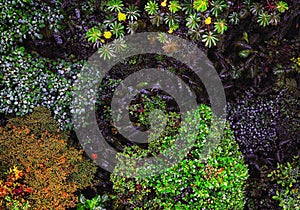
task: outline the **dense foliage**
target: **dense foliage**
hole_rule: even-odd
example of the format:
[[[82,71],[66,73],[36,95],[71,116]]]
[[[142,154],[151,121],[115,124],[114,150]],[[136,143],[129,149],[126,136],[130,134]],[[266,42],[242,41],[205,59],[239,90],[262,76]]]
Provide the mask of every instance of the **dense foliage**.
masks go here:
[[[245,181],[248,177],[247,168],[243,161],[243,158],[233,137],[232,133],[227,127],[224,131],[223,136],[220,143],[208,159],[206,163],[201,162],[199,158],[203,147],[203,143],[209,134],[209,125],[211,121],[211,111],[209,107],[201,105],[193,118],[187,118],[190,124],[198,123],[198,132],[197,136],[189,136],[196,139],[191,151],[181,160],[171,168],[160,174],[142,178],[137,177],[133,178],[112,174],[111,178],[114,184],[113,188],[116,194],[116,198],[115,205],[139,209],[185,209],[189,208],[194,209],[198,208],[207,209],[231,209],[235,208],[242,209],[244,205],[245,201],[244,197]],[[124,154],[127,157],[146,157],[150,154],[156,154],[161,152],[170,147],[174,142],[174,137],[170,136],[166,134],[150,141],[148,151],[135,146],[125,148],[124,153],[119,157],[121,162]],[[116,168],[116,172],[121,171],[129,167],[134,167],[134,160],[130,163],[122,163]],[[182,129],[188,129],[183,127]]]
[[[20,208],[26,210],[24,209],[29,209],[30,206],[28,201],[27,200],[28,196],[32,191],[32,189],[28,188],[24,182],[24,179],[23,179],[25,175],[23,171],[18,169],[15,165],[14,167],[9,169],[6,173],[6,177],[2,180],[0,178],[0,207],[8,209],[18,209]]]
[[[246,201],[246,209],[275,209],[280,207],[284,209],[299,209],[299,160],[291,157],[299,155],[300,124],[299,105],[300,63],[299,0],[239,0],[98,0],[76,1],[48,0],[0,0],[0,126],[5,125],[7,118],[11,118],[6,127],[0,127],[0,209],[63,209],[76,206],[80,209],[104,209],[113,204],[104,193],[111,185],[108,173],[98,170],[97,175],[106,181],[98,181],[97,192],[90,193],[91,181],[96,170],[95,166],[83,157],[83,152],[71,147],[67,130],[72,130],[71,113],[83,111],[70,106],[74,82],[89,56],[96,51],[103,60],[113,58],[117,52],[126,50],[126,44],[122,38],[129,34],[151,31],[161,32],[157,39],[170,51],[177,47],[167,38],[166,33],[190,40],[204,50],[212,61],[223,82],[226,95],[231,101],[229,105],[229,122],[232,132],[226,127],[221,143],[205,164],[199,161],[204,138],[208,135],[210,115],[210,109],[202,105],[197,116],[205,120],[193,122],[200,131],[193,149],[176,165],[160,174],[143,179],[122,177],[115,174],[110,176],[114,185],[112,195],[114,208],[159,209],[242,209]],[[152,139],[149,145],[126,147],[119,142],[132,145],[130,141],[123,142],[110,120],[109,96],[127,74],[130,68],[140,69],[146,63],[156,64],[167,69],[173,69],[172,73],[186,71],[186,67],[158,54],[156,63],[148,56],[138,55],[121,62],[115,69],[113,75],[108,75],[99,87],[100,99],[96,105],[101,116],[97,119],[102,131],[109,137],[107,141],[119,150],[124,150],[117,158],[155,156],[173,145],[178,126],[178,113],[167,114],[170,120],[161,136],[156,136],[161,130],[151,127]],[[147,131],[152,117],[148,110],[167,105],[164,101],[153,102],[153,97],[148,97],[143,108],[132,102],[129,114],[133,127]],[[198,100],[209,101],[200,93],[199,82],[191,73],[181,75],[185,82],[198,91]],[[72,145],[77,143],[76,135],[72,135]],[[119,165],[115,172],[124,170],[124,166]],[[91,159],[98,159],[95,152]],[[146,94],[151,95],[147,90],[143,90]],[[246,180],[249,185],[245,190]]]
[[[36,54],[27,53],[24,47],[20,47],[13,50],[10,54],[1,56],[0,67],[1,72],[0,79],[0,86],[1,90],[0,97],[1,102],[0,107],[0,112],[5,113],[14,113],[17,115],[22,116],[32,112],[34,107],[39,106],[44,106],[52,110],[55,115],[55,117],[59,122],[62,129],[70,128],[71,121],[70,118],[70,110],[72,83],[83,64],[82,62],[78,62],[72,63],[59,59],[56,61],[41,57]]]
[[[21,43],[25,40],[30,38],[35,39],[42,39],[44,34],[57,33],[61,27],[60,23],[64,17],[62,13],[60,1],[53,1],[53,3],[48,3],[44,1],[36,0],[10,0],[6,1],[0,1],[0,11],[1,15],[0,24],[0,53],[8,53],[15,48],[18,43]]]
[[[285,155],[283,151],[288,151],[292,154],[297,155],[297,148],[300,142],[299,133],[300,128],[299,107],[297,96],[287,91],[283,90],[271,96],[263,96],[255,95],[253,91],[249,91],[238,99],[236,101],[234,105],[230,104],[229,107],[229,119],[231,127],[235,134],[244,154],[250,152],[261,160],[280,161],[278,162],[290,161],[283,155]],[[285,138],[281,137],[285,134]]]
[[[251,16],[260,26],[265,27],[269,25],[277,25],[281,18],[281,14],[288,10],[288,4],[283,1],[276,1],[271,5],[269,1],[261,2],[255,2],[247,0],[239,2],[219,0],[214,1],[202,0],[168,1],[148,0],[142,11],[136,5],[123,2],[122,0],[108,0],[104,9],[106,9],[105,15],[105,19],[96,26],[90,28],[86,35],[87,39],[96,47],[100,47],[98,51],[101,57],[105,59],[110,58],[114,56],[115,51],[121,50],[126,46],[121,39],[125,34],[132,34],[146,26],[147,22],[142,19],[144,10],[149,18],[154,30],[158,30],[171,33],[205,43],[205,46],[209,48],[216,45],[219,40],[224,38],[223,35],[228,28],[238,24],[242,20]],[[107,45],[107,41],[113,38],[116,38],[115,42],[112,47]]]
[[[27,199],[32,209],[62,209],[74,206],[77,202],[77,198],[74,193],[79,189],[82,189],[92,184],[93,175],[96,169],[94,165],[89,161],[83,158],[82,152],[72,147],[68,146],[67,140],[63,138],[59,130],[58,124],[53,119],[49,111],[44,108],[37,108],[34,113],[24,118],[15,118],[9,121],[5,128],[0,127],[0,168],[3,172],[13,167],[18,166],[24,173],[24,181],[32,191],[29,195]]]
[[[276,195],[272,198],[280,202],[280,206],[285,210],[295,209],[299,209],[300,207],[300,198],[299,187],[300,183],[299,182],[300,178],[299,157],[295,157],[291,163],[289,162],[286,164],[278,164],[277,169],[271,172],[268,176],[280,186],[279,190],[276,191]]]

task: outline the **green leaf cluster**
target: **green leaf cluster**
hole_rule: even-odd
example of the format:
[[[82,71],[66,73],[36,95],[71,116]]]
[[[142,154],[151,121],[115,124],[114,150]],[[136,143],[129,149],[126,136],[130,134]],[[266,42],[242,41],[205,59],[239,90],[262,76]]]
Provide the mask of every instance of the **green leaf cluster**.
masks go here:
[[[105,201],[106,203],[109,199],[108,195],[105,194],[101,196],[100,195],[96,195],[94,198],[90,199],[86,199],[83,194],[80,194],[79,198],[79,202],[76,207],[77,210],[105,210]]]

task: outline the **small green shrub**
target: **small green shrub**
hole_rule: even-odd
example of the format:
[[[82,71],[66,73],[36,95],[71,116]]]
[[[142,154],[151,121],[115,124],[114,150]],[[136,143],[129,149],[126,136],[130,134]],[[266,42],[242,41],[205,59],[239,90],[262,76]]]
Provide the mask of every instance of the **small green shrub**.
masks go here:
[[[298,96],[300,95],[300,91],[297,84],[297,78],[300,73],[300,57],[298,53],[296,52],[291,52],[290,58],[290,62],[286,63],[281,62],[277,62],[277,64],[273,71],[276,76],[275,88],[274,89],[278,91],[283,89],[287,89],[294,94]],[[292,43],[295,43],[295,49],[298,49],[300,45],[300,37],[292,41]],[[282,44],[284,45],[286,41],[285,40]]]
[[[132,104],[129,108],[129,114],[132,121],[133,126],[138,127],[146,128],[151,125],[150,118],[150,114],[157,109],[164,110],[166,109],[166,105],[162,98],[158,96],[152,96],[150,97],[144,94],[139,95],[141,96],[140,101],[141,99],[142,103],[138,103]],[[159,115],[155,115],[156,121],[159,121]]]
[[[272,198],[280,202],[280,207],[281,207],[285,210],[293,210],[300,209],[300,196],[299,189],[300,185],[299,184],[300,176],[299,157],[295,158],[292,163],[282,164],[278,164],[277,169],[272,172],[268,175],[269,178],[270,176],[272,181],[276,181],[276,183],[280,185],[280,190],[276,190],[276,195]]]
[[[84,152],[68,146],[67,142],[58,131],[59,128],[57,123],[54,123],[49,110],[40,107],[36,109],[37,115],[32,114],[23,118],[19,117],[9,121],[5,128],[0,127],[0,171],[4,171],[17,165],[25,174],[24,181],[32,191],[27,200],[30,204],[32,209],[64,209],[68,207],[73,207],[77,204],[77,199],[74,193],[78,190],[87,187],[91,184],[96,168],[93,163],[83,158],[82,153]],[[39,119],[37,114],[41,114]]]
[[[99,195],[98,195],[91,199],[87,199],[81,194],[80,193],[79,199],[79,203],[77,205],[76,209],[79,210],[105,210],[105,201],[106,203],[109,199],[108,195],[105,194],[101,196]]]
[[[152,177],[140,178],[137,177],[133,178],[124,177],[113,173],[111,177],[115,194],[114,206],[126,206],[127,208],[144,209],[238,209],[242,209],[245,203],[244,198],[245,181],[248,177],[247,168],[245,164],[241,153],[231,131],[226,127],[223,134],[222,140],[208,159],[206,163],[202,163],[199,158],[203,146],[203,142],[209,133],[209,126],[211,118],[211,111],[209,107],[201,105],[196,115],[196,120],[190,123],[198,123],[199,133],[193,146],[184,159],[180,160],[177,164],[158,175],[153,175]],[[150,154],[155,155],[170,147],[174,141],[174,136],[167,132],[163,135],[159,137],[151,139],[148,149],[142,149],[136,146],[125,148],[123,154],[118,156],[122,162],[123,156],[138,157],[146,157]],[[115,172],[121,171],[127,167],[135,167],[129,163],[129,165],[119,165],[115,168]],[[188,129],[183,127],[182,129]]]
[[[291,58],[291,60],[293,63],[293,67],[295,70],[296,71],[299,73],[300,73],[300,56],[296,58],[295,57]]]

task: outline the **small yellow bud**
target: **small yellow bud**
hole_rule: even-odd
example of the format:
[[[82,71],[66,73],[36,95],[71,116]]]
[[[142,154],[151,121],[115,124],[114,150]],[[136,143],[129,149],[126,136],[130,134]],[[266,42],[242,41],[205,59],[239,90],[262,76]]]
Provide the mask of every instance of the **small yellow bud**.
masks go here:
[[[109,31],[105,31],[104,34],[104,36],[106,39],[110,39],[112,35],[113,34]],[[102,42],[102,41],[101,40],[101,42]]]
[[[205,20],[205,24],[207,25],[211,24],[211,17],[207,17]]]
[[[126,14],[125,14],[121,12],[119,12],[118,15],[118,21],[122,21],[126,20]]]
[[[167,0],[164,0],[161,4],[162,7],[166,7],[167,3]]]

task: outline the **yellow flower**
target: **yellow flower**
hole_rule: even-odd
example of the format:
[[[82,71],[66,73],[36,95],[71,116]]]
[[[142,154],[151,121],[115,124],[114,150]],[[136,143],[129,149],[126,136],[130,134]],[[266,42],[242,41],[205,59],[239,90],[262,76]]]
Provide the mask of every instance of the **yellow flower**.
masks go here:
[[[15,178],[18,179],[22,176],[22,170],[18,170],[18,169],[15,165],[13,169],[10,169],[10,173],[14,172]]]
[[[175,24],[176,25],[173,25],[169,28],[168,33],[172,34],[172,33],[178,29],[179,25]]]
[[[296,61],[297,65],[300,66],[300,57],[298,57]]]
[[[126,20],[126,14],[125,14],[121,12],[119,12],[118,15],[118,19],[119,21],[123,21]]]
[[[161,4],[162,7],[166,7],[167,3],[167,0],[164,0]]]
[[[104,36],[106,39],[110,39],[112,35],[113,34],[109,31],[105,31],[104,34]],[[102,42],[102,41],[101,40],[101,42]]]
[[[299,66],[300,66],[300,57],[296,58],[294,57],[290,59],[290,60]]]
[[[105,40],[101,39],[100,41],[103,43],[105,43]]]
[[[205,24],[207,25],[211,24],[211,17],[207,17],[205,20]]]

